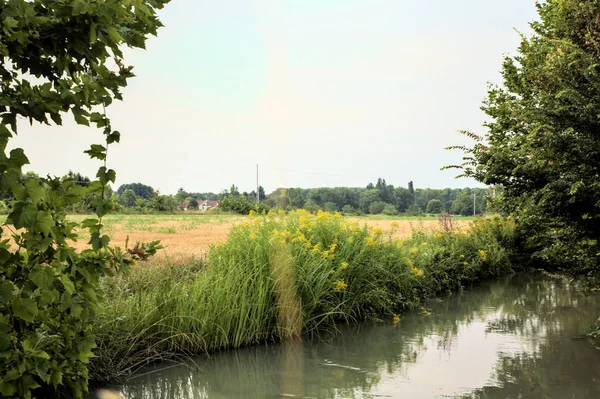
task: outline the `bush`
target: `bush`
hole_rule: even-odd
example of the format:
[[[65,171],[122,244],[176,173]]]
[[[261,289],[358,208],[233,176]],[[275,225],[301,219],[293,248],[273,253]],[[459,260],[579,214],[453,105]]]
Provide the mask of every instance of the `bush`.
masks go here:
[[[338,211],[338,209],[337,204],[336,204],[333,202],[325,202],[323,207],[324,211],[333,213]]]
[[[391,204],[386,204],[382,212],[385,215],[391,216],[394,215],[398,215],[399,213],[395,206]]]
[[[381,201],[375,201],[369,205],[369,213],[372,214],[381,214],[383,210],[387,204],[385,202]]]
[[[238,196],[228,195],[219,204],[219,208],[225,211],[235,212],[244,215],[248,215],[252,209],[253,210],[256,211],[256,204],[249,202],[246,198],[242,196]]]
[[[310,199],[305,202],[304,207],[305,210],[311,213],[317,213],[320,209],[320,208],[314,200]]]
[[[441,214],[443,211],[443,203],[438,199],[431,199],[427,204],[426,209],[426,213],[431,214]]]
[[[407,209],[406,214],[412,216],[419,216],[423,213],[420,207],[416,205],[412,205]]]
[[[342,208],[342,213],[345,215],[351,215],[355,213],[357,211],[350,205],[344,205]]]

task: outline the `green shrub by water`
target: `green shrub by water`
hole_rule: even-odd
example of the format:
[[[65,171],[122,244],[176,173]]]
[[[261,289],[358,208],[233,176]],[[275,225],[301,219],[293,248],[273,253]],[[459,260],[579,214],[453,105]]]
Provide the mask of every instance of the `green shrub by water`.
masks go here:
[[[253,215],[247,222],[234,227],[227,242],[212,247],[207,258],[186,266],[144,269],[134,269],[130,275],[108,278],[102,282],[107,297],[103,310],[96,319],[97,348],[90,375],[94,380],[112,380],[128,375],[149,362],[228,348],[233,348],[333,328],[336,323],[375,319],[393,322],[402,311],[421,308],[424,299],[464,287],[474,282],[510,272],[512,268],[509,249],[513,247],[514,231],[512,223],[499,218],[475,220],[468,231],[415,232],[410,239],[398,240],[378,229],[348,221],[338,214],[319,212],[316,216],[300,210],[289,214]]]

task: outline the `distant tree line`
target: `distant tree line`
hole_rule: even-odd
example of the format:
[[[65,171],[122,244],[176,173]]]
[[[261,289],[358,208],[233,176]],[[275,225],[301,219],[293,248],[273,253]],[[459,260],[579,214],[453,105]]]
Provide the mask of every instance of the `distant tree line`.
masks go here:
[[[210,192],[189,192],[180,187],[174,195],[164,195],[150,186],[139,182],[123,184],[115,191],[109,190],[108,194],[114,212],[137,213],[170,212],[198,209],[200,203],[205,200],[218,201],[222,210],[246,214],[252,209],[259,212],[274,208],[287,210],[296,209],[305,209],[312,212],[322,210],[347,214],[375,214],[396,215],[402,213],[416,215],[424,213],[435,214],[446,212],[457,215],[469,216],[475,214],[481,214],[487,211],[487,197],[490,189],[476,188],[445,189],[415,188],[411,180],[406,187],[389,185],[383,178],[379,178],[375,184],[371,183],[364,187],[326,187],[305,189],[301,188],[279,188],[267,195],[263,187],[259,186],[260,207],[256,205],[256,191],[241,192],[235,184],[218,193]],[[69,211],[76,213],[93,213],[94,202],[92,196],[85,196],[80,203],[69,207]],[[86,186],[90,184],[90,178],[78,172],[69,171],[61,180],[72,180],[79,185]],[[12,198],[12,192],[0,191],[0,213],[6,212],[8,203]],[[33,172],[28,172],[26,178],[40,177]]]
[[[320,209],[332,212],[338,211],[345,213],[382,214],[392,215],[402,213],[416,214],[423,213],[438,214],[444,212],[466,216],[474,214],[481,214],[487,211],[487,197],[490,189],[479,188],[443,189],[415,189],[412,181],[405,187],[396,187],[386,183],[385,179],[379,178],[376,184],[369,183],[365,188],[342,187],[326,188],[328,187],[306,189],[298,188],[279,188],[268,195],[267,203],[272,207],[287,209],[297,209],[301,208],[311,211]]]

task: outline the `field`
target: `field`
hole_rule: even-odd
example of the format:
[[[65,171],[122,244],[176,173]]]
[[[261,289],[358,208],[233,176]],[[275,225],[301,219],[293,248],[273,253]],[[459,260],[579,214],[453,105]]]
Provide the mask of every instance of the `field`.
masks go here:
[[[245,221],[247,217],[236,215],[220,215],[197,213],[171,215],[111,215],[104,218],[105,232],[111,237],[113,245],[123,247],[128,237],[132,247],[137,241],[146,242],[159,239],[164,247],[151,262],[162,264],[184,264],[194,258],[203,257],[210,245],[225,241],[232,227]],[[409,237],[414,229],[432,231],[442,228],[436,217],[376,216],[363,216],[349,219],[365,223],[370,227],[380,227],[387,235],[394,229],[394,236],[400,238]],[[85,249],[89,236],[85,232],[81,232],[79,241],[74,245],[79,249]],[[471,218],[459,218],[454,222],[460,227],[465,227]],[[77,220],[83,220],[88,216],[71,216]]]

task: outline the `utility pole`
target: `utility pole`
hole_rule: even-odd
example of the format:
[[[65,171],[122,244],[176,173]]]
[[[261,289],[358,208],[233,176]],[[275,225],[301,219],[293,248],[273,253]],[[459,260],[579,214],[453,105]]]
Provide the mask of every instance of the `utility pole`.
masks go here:
[[[258,205],[260,201],[259,185],[258,174],[258,164],[256,164],[256,201]]]
[[[476,193],[474,193],[473,196],[473,201],[474,207],[473,216],[476,216]]]

